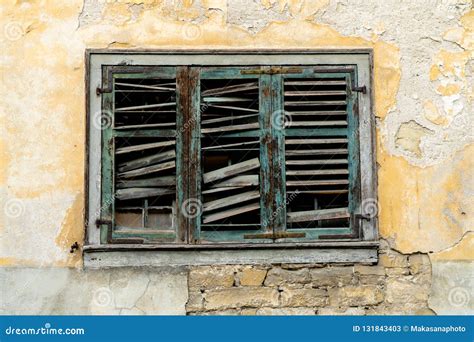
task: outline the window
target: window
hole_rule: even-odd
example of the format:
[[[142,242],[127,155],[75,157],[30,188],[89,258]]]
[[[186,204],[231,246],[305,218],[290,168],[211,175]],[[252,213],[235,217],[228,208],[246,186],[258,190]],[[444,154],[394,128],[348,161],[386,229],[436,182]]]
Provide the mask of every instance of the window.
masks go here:
[[[103,245],[203,246],[267,247],[317,245],[376,240],[376,217],[366,203],[374,204],[376,182],[374,168],[373,127],[370,99],[370,51],[351,53],[247,53],[215,52],[208,54],[198,52],[154,53],[118,53],[89,52],[88,197],[87,227],[89,244]]]

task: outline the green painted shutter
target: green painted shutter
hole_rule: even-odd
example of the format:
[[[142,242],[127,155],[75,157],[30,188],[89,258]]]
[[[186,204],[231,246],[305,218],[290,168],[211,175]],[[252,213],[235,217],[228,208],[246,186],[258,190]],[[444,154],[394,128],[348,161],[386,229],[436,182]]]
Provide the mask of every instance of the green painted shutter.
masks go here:
[[[252,238],[254,234],[263,234],[272,232],[270,219],[273,204],[271,183],[272,163],[271,159],[272,151],[271,128],[271,77],[260,73],[262,68],[205,67],[200,69],[199,98],[199,114],[196,137],[199,137],[200,151],[200,196],[199,200],[202,205],[202,213],[196,223],[195,238],[198,243],[235,242],[270,242],[266,239]]]
[[[183,242],[183,234],[177,234],[181,219],[179,208],[179,199],[177,195],[177,175],[183,167],[180,152],[183,148],[183,136],[176,126],[180,113],[179,102],[180,85],[176,80],[176,67],[109,67],[104,74],[103,104],[100,120],[102,132],[102,173],[101,212],[102,226],[101,241],[111,243],[174,243]]]
[[[356,95],[350,90],[355,83],[356,71],[351,67],[305,67],[298,73],[288,73],[273,75],[276,92],[273,101],[282,118],[273,121],[281,124],[274,127],[274,135],[278,143],[278,148],[274,155],[275,170],[280,167],[282,171],[278,174],[274,174],[275,180],[276,206],[278,214],[275,223],[275,231],[287,237],[275,240],[279,242],[308,241],[321,239],[358,238],[358,221],[355,216],[360,200],[359,191],[360,187],[357,108]]]

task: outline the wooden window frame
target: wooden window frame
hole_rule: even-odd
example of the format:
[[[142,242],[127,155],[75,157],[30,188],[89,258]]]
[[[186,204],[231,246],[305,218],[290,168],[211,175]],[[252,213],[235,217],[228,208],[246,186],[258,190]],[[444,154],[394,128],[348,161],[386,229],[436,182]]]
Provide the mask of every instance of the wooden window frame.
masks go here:
[[[115,66],[153,67],[182,65],[187,66],[220,66],[224,67],[254,65],[265,67],[273,65],[324,66],[324,72],[332,68],[334,72],[340,71],[357,70],[357,80],[355,80],[354,89],[365,87],[365,93],[357,92],[359,116],[358,130],[360,145],[360,191],[361,201],[368,200],[376,203],[376,190],[377,184],[375,162],[375,121],[372,111],[372,49],[359,49],[357,50],[298,50],[250,51],[168,51],[86,50],[86,93],[87,99],[86,148],[86,199],[85,222],[86,228],[85,259],[92,265],[97,265],[97,256],[105,256],[104,252],[118,252],[131,255],[137,263],[167,264],[172,263],[146,253],[141,261],[137,261],[137,255],[146,251],[164,251],[178,253],[175,259],[179,263],[206,263],[201,255],[189,259],[191,254],[185,252],[190,250],[211,249],[225,263],[249,263],[258,262],[259,256],[245,253],[246,249],[263,255],[276,248],[283,248],[293,251],[280,259],[271,253],[266,256],[270,260],[297,260],[299,255],[302,262],[307,262],[310,255],[322,262],[354,261],[373,262],[377,257],[378,236],[377,217],[373,217],[369,220],[360,219],[360,235],[354,238],[344,236],[342,240],[303,242],[288,240],[275,244],[261,243],[177,244],[150,244],[146,245],[132,244],[109,244],[97,226],[98,214],[104,210],[100,200],[102,176],[101,156],[105,153],[101,148],[101,132],[92,123],[92,115],[101,111],[103,98],[98,90],[108,85],[102,83],[104,70],[109,70]],[[187,193],[188,198],[198,195],[199,175],[191,174],[189,180],[194,192]],[[191,226],[198,227],[197,219],[186,219],[186,232]],[[105,265],[121,263],[106,257]],[[234,259],[229,261],[229,254],[221,255],[233,249]],[[192,148],[198,150],[200,146],[192,146],[189,158],[193,158]],[[298,249],[305,249],[304,256],[298,254]],[[188,139],[196,138],[194,129]],[[199,231],[190,232],[191,237]],[[294,253],[298,256],[288,256]]]

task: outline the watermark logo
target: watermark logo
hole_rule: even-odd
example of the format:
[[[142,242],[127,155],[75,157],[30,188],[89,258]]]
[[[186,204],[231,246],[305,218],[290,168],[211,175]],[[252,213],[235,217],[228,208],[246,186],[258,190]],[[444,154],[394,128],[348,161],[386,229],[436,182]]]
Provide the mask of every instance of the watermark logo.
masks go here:
[[[183,35],[186,40],[194,40],[198,39],[201,35],[202,34],[200,26],[194,23],[186,23],[183,28]]]
[[[188,218],[194,218],[198,216],[202,213],[202,203],[201,201],[197,199],[192,198],[184,201],[181,207],[181,210],[184,216]]]
[[[103,110],[95,113],[93,117],[93,124],[96,129],[104,130],[112,127],[113,123],[113,115],[111,111],[107,110]]]
[[[369,216],[367,217],[374,218],[378,213],[378,203],[376,199],[372,198],[367,198],[362,201],[362,205],[361,207],[363,216]]]
[[[7,217],[12,218],[17,218],[21,216],[24,213],[25,209],[23,201],[22,201],[18,199],[10,199],[9,201],[8,199],[4,206],[4,212]]]
[[[7,40],[12,41],[16,41],[20,39],[25,33],[23,26],[19,23],[14,21],[6,24],[5,23],[4,30],[4,35]]]
[[[278,111],[273,112],[271,118],[271,124],[273,128],[280,131],[285,129],[286,127],[290,127],[292,122],[292,118],[290,113],[286,111],[282,110],[278,110]]]
[[[113,293],[109,288],[105,287],[101,287],[94,291],[93,299],[93,303],[98,306],[103,307],[110,306],[114,298],[114,294]]]
[[[448,296],[448,300],[451,305],[455,307],[461,307],[465,306],[469,303],[470,299],[470,293],[465,288],[461,287],[453,287],[449,292]]]

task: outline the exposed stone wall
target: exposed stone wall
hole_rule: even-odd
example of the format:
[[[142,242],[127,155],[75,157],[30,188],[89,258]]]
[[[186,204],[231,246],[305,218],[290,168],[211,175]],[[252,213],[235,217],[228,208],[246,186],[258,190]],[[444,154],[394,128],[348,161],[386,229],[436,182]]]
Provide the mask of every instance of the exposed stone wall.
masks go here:
[[[325,265],[321,264],[298,265],[290,264],[258,266],[216,266],[196,267],[191,269],[188,277],[189,297],[186,306],[187,313],[191,315],[326,315],[416,314],[434,314],[427,305],[431,284],[431,265],[427,254],[404,255],[389,249],[381,250],[378,265],[348,264]]]

